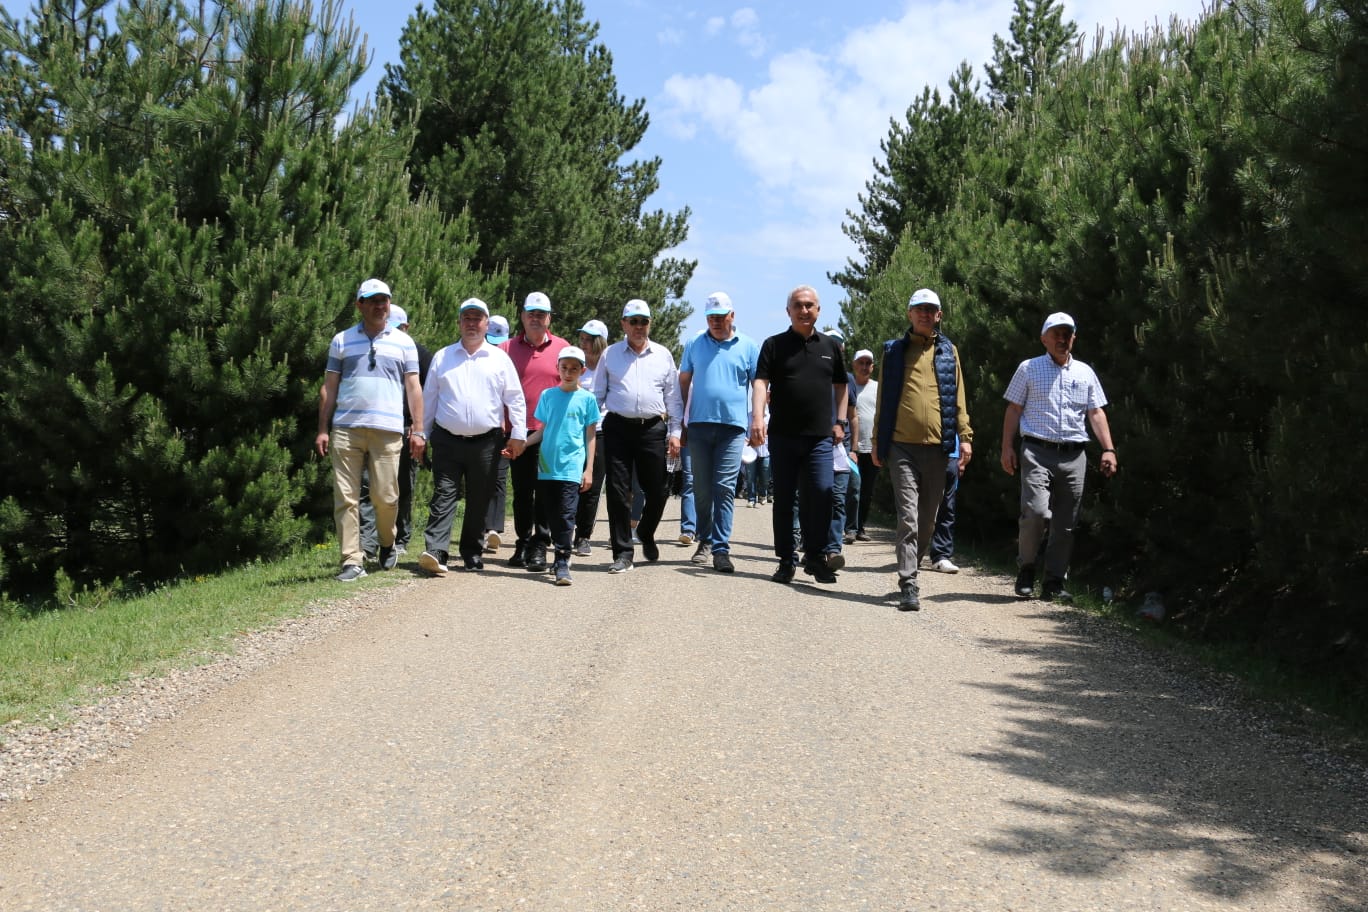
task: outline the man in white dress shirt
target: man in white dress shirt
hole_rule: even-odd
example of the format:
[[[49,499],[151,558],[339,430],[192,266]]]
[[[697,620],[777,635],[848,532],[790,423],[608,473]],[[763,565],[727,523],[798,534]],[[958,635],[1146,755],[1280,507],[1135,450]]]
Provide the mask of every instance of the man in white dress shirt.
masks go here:
[[[425,549],[419,560],[420,569],[437,577],[446,574],[456,504],[464,476],[466,500],[458,552],[467,571],[482,570],[483,534],[486,511],[495,484],[503,441],[504,412],[506,407],[513,431],[507,447],[514,459],[525,449],[527,408],[520,379],[509,355],[487,341],[489,314],[487,305],[477,297],[463,301],[459,313],[461,340],[434,354],[423,390],[425,434],[430,443],[434,485],[424,537]]]
[[[655,562],[660,557],[655,535],[668,498],[666,458],[680,456],[683,407],[674,357],[667,348],[649,340],[651,313],[647,302],[636,298],[625,304],[621,323],[625,338],[605,350],[595,376],[594,389],[603,417],[603,438],[606,458],[610,539],[614,560],[609,572],[622,573],[632,569],[634,555],[631,520],[632,481],[634,473],[645,495],[645,504],[636,531],[646,560]]]

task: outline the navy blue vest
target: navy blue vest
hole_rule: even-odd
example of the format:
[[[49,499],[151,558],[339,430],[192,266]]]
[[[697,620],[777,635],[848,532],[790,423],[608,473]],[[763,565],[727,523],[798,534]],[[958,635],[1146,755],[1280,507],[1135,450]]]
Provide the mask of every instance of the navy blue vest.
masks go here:
[[[892,440],[899,402],[903,388],[906,369],[906,354],[911,330],[904,337],[886,341],[883,346],[883,381],[879,390],[879,424],[876,435],[875,448],[881,460],[886,459]],[[951,342],[944,334],[937,333],[933,340],[934,351],[933,366],[937,382],[940,406],[942,447],[948,457],[955,450],[958,421],[956,370],[956,356]]]

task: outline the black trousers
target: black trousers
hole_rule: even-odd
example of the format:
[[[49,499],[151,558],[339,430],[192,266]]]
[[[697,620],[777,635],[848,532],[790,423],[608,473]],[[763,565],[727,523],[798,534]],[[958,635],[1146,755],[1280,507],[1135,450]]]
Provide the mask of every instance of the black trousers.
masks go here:
[[[431,442],[434,489],[429,506],[429,516],[425,534],[425,550],[433,553],[448,552],[456,508],[464,478],[466,505],[459,540],[459,555],[464,558],[479,556],[482,552],[485,513],[494,487],[503,439],[499,429],[480,437],[457,437],[434,424]]]
[[[606,457],[604,449],[603,431],[599,430],[596,436],[595,458],[590,490],[579,493],[579,504],[575,520],[574,536],[575,540],[592,538],[597,512],[606,475]]]
[[[636,531],[642,542],[653,541],[667,502],[666,480],[667,424],[662,418],[642,422],[609,413],[604,419],[603,438],[606,460],[606,475],[610,540],[614,558],[633,558],[631,516],[633,473],[637,478],[645,497],[645,502]]]
[[[556,563],[568,562],[572,549],[572,536],[575,526],[575,519],[581,495],[578,483],[555,480],[538,479],[539,497],[547,506],[549,517],[549,525]]]
[[[513,488],[514,526],[517,542],[525,546],[536,545],[549,548],[551,541],[547,505],[538,494],[538,478],[539,444],[526,447],[521,456],[510,462],[510,478]]]

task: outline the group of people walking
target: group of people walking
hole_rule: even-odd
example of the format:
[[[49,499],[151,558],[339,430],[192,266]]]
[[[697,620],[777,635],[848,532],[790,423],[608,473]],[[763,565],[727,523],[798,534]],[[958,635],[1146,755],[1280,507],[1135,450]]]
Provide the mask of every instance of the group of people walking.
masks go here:
[[[705,329],[687,343],[678,367],[669,349],[650,339],[651,306],[642,299],[629,300],[621,311],[622,340],[609,344],[606,324],[592,319],[579,330],[577,346],[551,333],[553,306],[544,292],[529,293],[520,310],[520,331],[510,336],[478,297],[459,306],[459,339],[428,358],[407,334],[408,320],[383,281],[370,278],[357,291],[360,322],[333,337],[320,401],[317,452],[333,459],[335,515],[344,582],[365,576],[360,516],[363,474],[368,474],[379,567],[392,570],[408,533],[399,508],[400,458],[430,461],[435,481],[419,568],[428,575],[481,570],[490,537],[491,502],[502,495],[501,464],[513,483],[515,541],[509,565],[552,574],[556,585],[571,585],[571,559],[588,554],[600,490],[607,490],[611,574],[631,572],[640,553],[647,563],[660,559],[657,536],[668,497],[667,464],[682,457],[691,465],[698,561],[730,574],[733,507],[746,451],[767,453],[772,481],[773,581],[790,583],[800,569],[820,584],[835,584],[845,563],[841,545],[864,539],[876,471],[887,468],[897,519],[895,541],[901,610],[919,610],[918,566],[929,550],[936,569],[955,571],[948,554],[932,551],[937,518],[954,509],[953,490],[974,452],[958,349],[940,332],[941,302],[935,291],[920,288],[909,299],[907,333],[884,344],[877,383],[873,351],[857,351],[850,373],[840,333],[817,330],[821,302],[812,286],[797,286],[786,299],[789,328],[758,343],[735,329],[736,312],[726,292],[708,295]],[[1083,484],[1088,425],[1103,445],[1102,472],[1116,472],[1116,456],[1103,408],[1107,402],[1094,372],[1071,357],[1075,325],[1067,314],[1049,316],[1040,336],[1047,355],[1022,362],[1006,392],[1002,467],[1022,476],[1018,595],[1032,596],[1038,554],[1044,554],[1043,598],[1068,598],[1063,589]],[[464,519],[452,550],[456,507],[464,495]],[[644,498],[634,520],[634,490]]]

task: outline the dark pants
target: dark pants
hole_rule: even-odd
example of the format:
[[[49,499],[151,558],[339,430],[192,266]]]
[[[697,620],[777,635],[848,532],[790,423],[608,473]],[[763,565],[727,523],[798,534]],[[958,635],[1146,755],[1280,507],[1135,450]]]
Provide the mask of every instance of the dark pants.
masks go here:
[[[833,459],[831,437],[771,435],[769,442],[771,466],[774,487],[773,536],[775,553],[781,562],[795,563],[794,539],[791,526],[796,500],[799,504],[799,516],[804,560],[819,561],[825,550],[832,517]]]
[[[606,458],[604,450],[603,433],[600,429],[596,436],[595,458],[593,468],[592,483],[590,489],[579,494],[578,504],[574,527],[574,540],[592,538],[597,513],[606,474]]]
[[[539,444],[526,447],[521,456],[510,462],[510,475],[513,488],[514,528],[518,543],[525,546],[536,545],[547,547],[551,544],[547,507],[537,495]]]
[[[554,550],[556,564],[568,563],[572,550],[572,536],[575,529],[575,520],[581,498],[579,483],[554,480],[538,479],[538,501],[545,504],[548,517],[550,535]]]
[[[406,549],[412,534],[412,507],[413,491],[416,484],[417,464],[412,461],[407,436],[400,454],[398,481],[398,491],[399,495],[396,519],[395,547],[399,550]],[[375,524],[375,509],[370,499],[368,470],[363,469],[360,494],[359,513],[360,534],[363,552],[374,555],[378,553],[378,541]]]
[[[487,434],[473,437],[457,437],[438,426],[434,426],[431,440],[434,489],[429,506],[429,517],[424,536],[425,550],[434,554],[449,552],[456,507],[464,481],[466,504],[459,541],[459,553],[462,558],[476,557],[482,553],[485,516],[496,478],[503,438],[501,431],[497,429]]]
[[[858,453],[858,466],[861,477],[859,500],[856,522],[856,533],[865,533],[867,520],[871,508],[875,485],[875,481],[879,468],[874,464],[872,453]]]
[[[486,530],[492,530],[500,533],[504,532],[506,521],[506,510],[507,480],[509,472],[510,460],[501,455],[499,461],[484,523]]]
[[[634,472],[645,498],[636,533],[642,542],[653,541],[667,502],[666,473],[667,427],[663,419],[653,419],[646,424],[610,413],[604,420],[604,448],[606,452],[606,477],[610,539],[614,558],[633,558],[631,517],[632,509],[632,484]]]
[[[954,551],[954,529],[956,506],[956,499],[959,477],[957,458],[950,458],[948,462],[945,483],[945,489],[937,516],[935,528],[932,539],[929,557],[932,562],[951,558]]]

